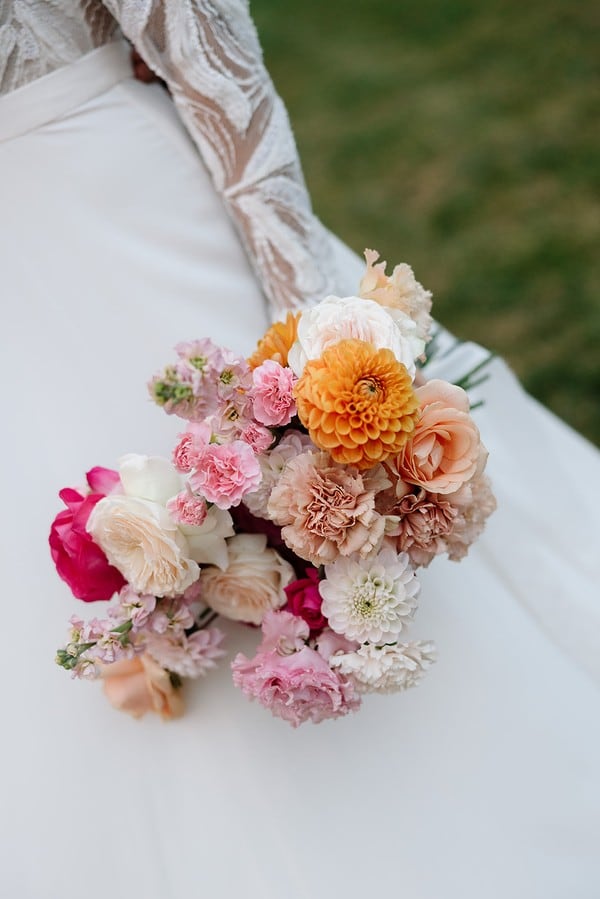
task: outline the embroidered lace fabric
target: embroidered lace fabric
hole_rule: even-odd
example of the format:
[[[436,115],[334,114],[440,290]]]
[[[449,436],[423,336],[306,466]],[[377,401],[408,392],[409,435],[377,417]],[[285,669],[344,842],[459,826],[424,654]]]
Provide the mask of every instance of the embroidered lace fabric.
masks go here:
[[[312,211],[286,110],[263,64],[259,40],[245,0],[105,0],[0,0],[0,94],[6,93],[73,61],[112,39],[120,28],[152,69],[166,81],[179,112],[241,236],[275,315],[335,291],[336,276],[329,248],[329,236]]]

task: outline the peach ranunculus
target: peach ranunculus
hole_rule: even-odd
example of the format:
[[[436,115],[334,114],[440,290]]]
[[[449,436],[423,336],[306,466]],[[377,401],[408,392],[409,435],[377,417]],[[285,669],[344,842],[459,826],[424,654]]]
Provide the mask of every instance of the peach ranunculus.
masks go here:
[[[104,682],[104,692],[113,706],[138,718],[149,712],[155,712],[165,719],[180,717],[184,711],[184,705],[180,689],[173,686],[169,673],[147,655],[143,654],[130,659],[121,660],[111,664],[102,666],[101,675]]]
[[[291,460],[271,493],[268,505],[268,516],[283,528],[282,536],[288,546],[299,556],[317,566],[332,562],[341,555],[346,556],[356,553],[361,557],[367,557],[378,549],[384,534],[385,518],[375,510],[375,495],[390,485],[381,465],[363,474],[356,467],[336,465],[325,452],[306,452]]]
[[[321,358],[308,361],[302,376],[295,385],[298,414],[302,423],[308,430],[311,438],[318,447],[328,452],[337,463],[356,465],[360,469],[369,468],[399,452],[413,432],[419,413],[419,405],[406,368],[388,348],[377,349],[370,343],[355,338],[341,341],[325,350]]]
[[[422,410],[414,431],[393,462],[403,480],[422,487],[430,493],[447,494],[453,493],[474,476],[479,468],[481,442],[478,429],[469,413],[469,400],[464,390],[441,380],[432,380],[414,391]]]
[[[372,300],[388,308],[394,317],[395,311],[408,315],[417,325],[417,336],[427,342],[432,322],[430,312],[432,303],[431,292],[424,289],[414,276],[412,268],[404,262],[395,266],[391,276],[385,274],[386,262],[377,262],[380,254],[374,250],[366,249],[364,253],[367,264],[367,269],[361,281],[359,291],[361,297]]]
[[[296,339],[298,322],[301,313],[288,312],[285,321],[278,321],[273,324],[258,343],[256,350],[248,359],[248,363],[251,369],[258,368],[265,360],[273,360],[286,367],[288,363],[288,353]]]
[[[273,549],[267,547],[267,538],[261,534],[240,534],[228,539],[229,564],[226,570],[222,571],[215,567],[204,568],[201,572],[202,600],[220,615],[229,619],[260,625],[266,612],[282,607],[288,601],[284,589],[295,577],[293,567]]]

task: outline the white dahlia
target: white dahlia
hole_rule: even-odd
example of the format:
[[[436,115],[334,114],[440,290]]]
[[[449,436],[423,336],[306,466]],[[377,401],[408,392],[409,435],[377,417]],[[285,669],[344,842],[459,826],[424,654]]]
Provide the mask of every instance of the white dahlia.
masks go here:
[[[371,559],[361,560],[356,554],[348,558],[340,558],[325,567],[326,579],[320,583],[320,592],[323,599],[322,611],[333,630],[351,640],[375,643],[394,642],[416,609],[420,585],[411,567],[408,553],[397,554],[387,547]]]
[[[358,691],[364,693],[388,693],[404,690],[417,685],[426,671],[436,659],[435,645],[431,642],[419,641],[415,642],[378,646],[370,644],[363,645],[355,652],[336,654],[329,659],[330,666],[339,669],[342,674],[351,677]]]

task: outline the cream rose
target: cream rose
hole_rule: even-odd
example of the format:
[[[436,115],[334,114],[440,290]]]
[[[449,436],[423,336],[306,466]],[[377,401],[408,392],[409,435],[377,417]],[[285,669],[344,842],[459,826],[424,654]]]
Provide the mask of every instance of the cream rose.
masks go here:
[[[415,376],[415,360],[424,350],[424,341],[417,336],[417,326],[409,316],[395,310],[395,318],[382,306],[372,300],[355,297],[342,298],[329,296],[319,304],[303,312],[298,323],[297,338],[288,355],[288,364],[299,378],[308,360],[319,358],[327,348],[345,339],[355,338],[372,344],[378,349],[389,348],[399,361],[405,365],[411,377]]]
[[[260,625],[266,612],[283,606],[287,599],[283,588],[295,578],[293,567],[274,550],[267,547],[267,538],[259,534],[239,534],[228,540],[229,562],[226,572],[215,568],[205,568],[201,573],[202,600],[217,612],[227,618]]]
[[[199,565],[189,557],[189,547],[187,541],[164,507],[155,502],[125,495],[110,495],[97,502],[88,520],[87,530],[106,555],[110,563],[118,569],[137,593],[171,597],[182,593],[199,578]]]

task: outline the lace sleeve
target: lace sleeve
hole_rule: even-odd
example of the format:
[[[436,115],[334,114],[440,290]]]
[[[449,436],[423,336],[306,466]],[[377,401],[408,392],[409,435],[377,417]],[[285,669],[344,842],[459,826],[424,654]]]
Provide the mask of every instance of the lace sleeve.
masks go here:
[[[241,235],[266,294],[277,314],[333,292],[335,281],[334,263],[328,249],[329,235],[312,212],[286,110],[264,66],[258,37],[245,0],[178,0],[177,4],[163,0],[104,0],[148,65],[166,81],[179,111]]]

